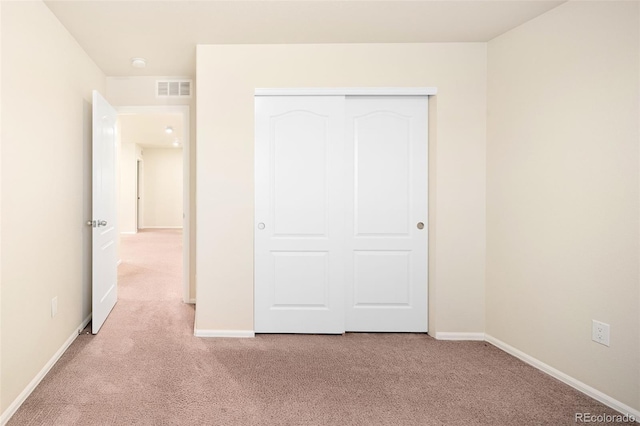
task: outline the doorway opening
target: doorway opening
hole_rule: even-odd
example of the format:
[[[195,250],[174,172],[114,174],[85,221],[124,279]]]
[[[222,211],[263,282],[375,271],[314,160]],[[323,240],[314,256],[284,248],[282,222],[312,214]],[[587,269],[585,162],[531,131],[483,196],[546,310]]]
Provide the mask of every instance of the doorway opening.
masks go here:
[[[136,195],[135,204],[136,208],[135,215],[136,224],[135,225],[135,229],[137,230],[141,229],[143,212],[143,208],[142,199],[144,187],[143,176],[144,176],[143,169],[143,160],[138,159],[136,163]]]
[[[141,106],[139,107],[117,107],[119,135],[118,174],[119,178],[118,191],[118,214],[120,234],[132,234],[165,230],[182,231],[182,298],[184,303],[195,303],[195,298],[191,295],[190,286],[190,157],[189,106]]]

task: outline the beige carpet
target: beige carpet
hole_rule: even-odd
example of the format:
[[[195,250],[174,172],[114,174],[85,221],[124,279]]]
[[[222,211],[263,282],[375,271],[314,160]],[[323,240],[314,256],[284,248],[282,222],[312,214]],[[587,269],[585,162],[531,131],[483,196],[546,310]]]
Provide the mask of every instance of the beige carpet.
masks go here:
[[[123,263],[120,267],[119,301],[98,336],[82,334],[9,422],[9,426],[28,425],[575,425],[575,412],[617,413],[488,344],[480,342],[442,342],[420,334],[348,334],[343,336],[261,335],[253,339],[205,339],[193,337],[194,308],[181,302],[181,236],[179,231],[153,231],[123,238]]]

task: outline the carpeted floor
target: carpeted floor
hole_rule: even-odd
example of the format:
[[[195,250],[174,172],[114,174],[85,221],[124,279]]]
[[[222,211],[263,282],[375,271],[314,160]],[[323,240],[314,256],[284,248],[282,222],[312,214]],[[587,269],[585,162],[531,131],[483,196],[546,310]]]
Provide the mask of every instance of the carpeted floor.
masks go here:
[[[260,335],[254,339],[206,339],[193,337],[194,308],[181,302],[181,232],[162,230],[123,237],[123,261],[119,271],[119,301],[98,335],[82,334],[78,338],[9,422],[10,426],[33,425],[575,425],[575,413],[618,414],[612,410],[486,343],[478,342],[443,342],[418,334],[347,334],[343,336],[299,335]]]

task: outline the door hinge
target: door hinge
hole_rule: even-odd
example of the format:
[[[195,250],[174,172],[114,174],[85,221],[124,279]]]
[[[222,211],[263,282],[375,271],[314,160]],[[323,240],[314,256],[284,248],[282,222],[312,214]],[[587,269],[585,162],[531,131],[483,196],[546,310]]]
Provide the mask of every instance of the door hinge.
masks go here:
[[[103,220],[94,220],[92,221],[88,221],[85,223],[89,226],[90,226],[94,227],[92,228],[103,227],[107,225],[107,221]]]

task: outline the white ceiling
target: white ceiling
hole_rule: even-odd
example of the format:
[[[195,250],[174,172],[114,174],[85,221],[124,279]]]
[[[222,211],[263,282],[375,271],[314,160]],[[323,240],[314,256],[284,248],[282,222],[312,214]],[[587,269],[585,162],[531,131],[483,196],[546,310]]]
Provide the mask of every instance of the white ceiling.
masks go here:
[[[177,148],[172,145],[176,140],[181,144],[178,148],[182,147],[184,126],[183,128],[183,116],[180,114],[122,114],[118,116],[119,124],[119,129],[122,143],[133,144],[137,144],[147,148]],[[164,129],[168,126],[173,127],[173,133],[167,134]]]
[[[45,2],[107,76],[195,76],[195,48],[197,44],[331,43],[385,43],[438,42],[485,42],[559,5],[565,1],[530,0],[526,1],[486,1],[482,0],[462,1],[344,0],[340,1],[274,0],[247,1],[241,0],[214,1],[208,0],[135,1],[127,0],[65,0]],[[147,58],[147,68],[140,70],[131,67],[130,60],[133,56]]]

